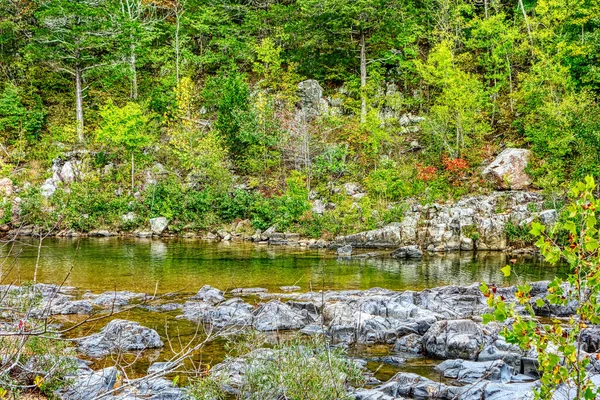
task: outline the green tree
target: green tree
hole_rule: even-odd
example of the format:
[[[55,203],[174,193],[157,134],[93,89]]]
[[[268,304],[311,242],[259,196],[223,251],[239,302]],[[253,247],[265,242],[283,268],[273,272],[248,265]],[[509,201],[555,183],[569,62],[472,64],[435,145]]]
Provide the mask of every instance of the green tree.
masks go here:
[[[84,82],[86,73],[105,64],[109,55],[114,35],[114,27],[110,26],[107,0],[83,0],[79,1],[59,0],[47,1],[39,0],[39,7],[35,15],[38,21],[35,31],[34,40],[30,42],[29,51],[33,58],[48,65],[57,72],[66,73],[73,77],[75,90],[76,126],[77,135],[80,142],[84,142],[84,116],[83,103],[85,87]]]
[[[135,155],[140,153],[143,149],[151,144],[155,141],[155,137],[154,133],[149,125],[151,118],[139,104],[131,102],[122,107],[118,107],[110,99],[100,111],[101,122],[97,134],[97,140],[101,143],[109,145],[114,149],[120,149],[124,148],[130,155],[131,159],[131,189],[133,194],[134,189]]]
[[[486,95],[483,85],[476,76],[466,72],[456,65],[459,61],[455,57],[451,50],[449,42],[445,41],[436,46],[430,53],[427,62],[418,64],[418,68],[425,82],[433,87],[435,100],[429,111],[428,119],[425,125],[425,132],[431,145],[438,153],[445,152],[453,158],[460,158],[465,157],[477,161],[476,149],[481,145],[483,137],[489,132],[489,125],[485,115]],[[472,149],[468,153],[464,151],[468,148]]]

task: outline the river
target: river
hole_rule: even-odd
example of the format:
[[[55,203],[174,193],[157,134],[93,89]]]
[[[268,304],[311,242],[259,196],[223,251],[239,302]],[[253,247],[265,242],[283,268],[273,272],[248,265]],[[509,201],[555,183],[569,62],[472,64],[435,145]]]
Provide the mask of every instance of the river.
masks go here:
[[[155,294],[177,293],[171,301],[182,302],[206,283],[224,291],[241,287],[261,287],[277,293],[283,285],[298,285],[304,291],[385,288],[395,290],[415,290],[451,284],[466,285],[477,282],[513,283],[517,280],[524,281],[547,280],[565,272],[564,266],[553,267],[534,256],[514,256],[512,281],[506,281],[500,270],[513,257],[499,252],[484,252],[427,256],[421,260],[394,260],[382,252],[382,257],[339,259],[333,251],[257,245],[251,243],[209,242],[197,240],[161,240],[120,238],[68,239],[47,238],[43,241],[38,258],[38,240],[21,238],[0,248],[0,265],[1,284],[19,284],[32,279],[37,262],[37,282],[62,284],[76,287],[79,296],[88,291],[95,293],[116,290],[125,290]],[[176,337],[183,342],[194,337],[197,325],[177,317],[181,311],[157,313],[139,307],[120,314],[119,318],[130,319],[157,330],[163,339]],[[173,353],[169,345],[162,350],[145,352],[142,358],[132,360],[129,370],[132,375],[142,375],[150,363],[168,359]],[[194,357],[194,362],[213,365],[222,360],[225,354],[222,340],[209,345]],[[431,376],[434,360],[415,358],[400,369]],[[351,354],[362,357],[387,355],[391,349],[385,346],[354,349]],[[108,321],[102,320],[92,325],[87,325],[70,332],[70,337],[82,336],[101,329]],[[399,369],[370,362],[369,368],[377,371],[376,376],[385,380]],[[76,322],[83,317],[67,316],[56,318],[67,326]],[[110,358],[94,361],[97,368],[115,364]]]

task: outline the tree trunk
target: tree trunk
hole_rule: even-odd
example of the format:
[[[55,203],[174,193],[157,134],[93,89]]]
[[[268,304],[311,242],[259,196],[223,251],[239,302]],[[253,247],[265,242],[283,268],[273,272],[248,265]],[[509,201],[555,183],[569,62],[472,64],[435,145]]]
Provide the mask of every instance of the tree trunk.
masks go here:
[[[82,68],[77,67],[75,71],[76,89],[76,131],[79,143],[80,142],[81,144],[84,140],[84,129],[83,106],[83,97],[82,90],[83,92],[82,83]]]
[[[360,39],[360,77],[361,83],[360,88],[361,94],[361,114],[360,119],[363,124],[366,122],[367,110],[367,97],[365,92],[366,90],[367,76],[366,53],[365,33],[361,30]]]
[[[130,37],[131,42],[130,49],[130,67],[132,75],[132,89],[131,96],[134,100],[138,98],[138,90],[137,75],[136,62],[135,45],[133,37]]]
[[[179,84],[179,73],[180,75],[179,68],[180,49],[179,46],[180,46],[179,42],[180,20],[180,12],[178,8],[176,11],[176,20],[175,41],[175,59],[176,79],[176,83]]]
[[[131,193],[133,196],[134,190],[134,154],[132,151],[131,156]]]

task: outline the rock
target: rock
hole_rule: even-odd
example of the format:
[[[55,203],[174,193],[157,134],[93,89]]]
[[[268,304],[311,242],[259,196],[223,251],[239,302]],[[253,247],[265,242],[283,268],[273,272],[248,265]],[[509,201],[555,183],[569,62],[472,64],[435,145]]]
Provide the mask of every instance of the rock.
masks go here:
[[[554,225],[557,221],[558,219],[558,215],[557,210],[553,209],[548,209],[550,210],[545,210],[543,211],[539,214],[540,222],[546,226],[546,227],[550,227]]]
[[[14,192],[14,188],[12,180],[9,178],[5,177],[5,178],[0,179],[0,196],[3,196],[8,197],[12,196]]]
[[[341,257],[348,257],[352,255],[352,253],[353,249],[351,245],[344,245],[346,246],[339,247],[337,250],[337,255]]]
[[[321,215],[325,212],[326,208],[326,202],[325,204],[322,200],[316,199],[318,200],[314,200],[312,208],[312,212],[316,214]]]
[[[415,245],[410,245],[412,246],[408,246],[400,247],[390,254],[392,258],[400,258],[398,259],[407,258],[412,258],[419,259],[423,257],[423,253],[419,247]]]
[[[378,357],[370,359],[368,360],[372,361],[385,364],[396,366],[400,366],[406,363],[406,359],[400,357],[394,356],[386,356],[382,357]]]
[[[283,330],[300,329],[314,321],[306,310],[302,311],[299,311],[287,305],[276,300],[274,300],[262,305],[257,309],[254,317],[253,324],[254,328],[260,331],[276,331]]]
[[[413,373],[399,372],[387,382],[377,387],[373,388],[374,391],[388,396],[393,399],[401,399],[405,397],[417,399],[431,399],[429,398],[449,400],[454,398],[458,398],[462,399],[462,397],[454,397],[462,389],[436,382]],[[371,399],[366,397],[359,397],[363,399]]]
[[[145,299],[147,295],[143,293],[137,293],[126,291],[109,291],[96,296],[94,295],[87,295],[87,297],[93,298],[92,303],[98,306],[106,308],[114,306],[123,306],[128,305],[131,301],[136,300],[140,300]]]
[[[585,352],[590,353],[596,353],[600,352],[600,326],[596,326],[583,329],[581,333],[581,338],[582,348]]]
[[[300,109],[305,116],[310,119],[323,114],[326,110],[327,106],[322,97],[323,93],[323,89],[316,80],[311,79],[300,82],[298,85],[298,93],[300,100]]]
[[[223,292],[209,285],[204,285],[198,292],[195,296],[191,297],[191,299],[203,301],[212,305],[219,303],[225,300],[225,297],[223,296]]]
[[[495,382],[506,383],[511,382],[512,377],[516,372],[502,360],[498,360],[482,362],[467,361],[458,359],[444,361],[435,367],[435,371],[440,372],[444,377],[454,379],[462,383],[472,383],[484,379]]]
[[[529,161],[530,151],[526,149],[508,148],[501,152],[491,164],[484,169],[482,173],[483,177],[492,183],[496,189],[504,190],[508,189],[515,190],[523,190],[530,186],[532,182],[525,170]]]
[[[136,213],[132,212],[128,212],[128,213],[121,216],[121,219],[123,223],[134,223],[137,217]]]
[[[435,323],[428,330],[423,337],[423,346],[428,355],[444,359],[453,358],[459,358],[467,360],[476,360],[484,341],[483,331],[473,320],[443,320]]]
[[[45,181],[45,182],[40,188],[40,193],[43,197],[48,198],[52,196],[57,189],[57,188],[54,182],[51,178],[50,178]]]
[[[164,232],[168,225],[168,220],[164,217],[155,217],[157,218],[152,218],[149,220],[151,232],[156,235],[160,235]]]
[[[253,307],[246,303],[241,298],[232,298],[216,306],[203,302],[186,302],[183,307],[183,318],[196,322],[201,322],[209,324],[219,328],[230,326],[246,326],[252,324],[252,317]]]
[[[91,400],[112,390],[116,384],[118,371],[114,366],[97,371],[93,371],[88,368],[87,370],[80,370],[73,383],[65,388],[60,389],[55,393],[60,399],[69,400]]]
[[[494,382],[484,380],[467,386],[462,387],[456,398],[463,400],[479,400],[483,399],[488,400],[532,400],[535,398],[534,391],[538,386],[537,382],[527,383],[513,383],[509,384]],[[565,397],[564,399],[571,398],[573,397]]]
[[[93,307],[90,301],[86,300],[71,300],[68,296],[59,294],[50,299],[44,301],[39,308],[45,310],[49,310],[51,315],[55,315],[59,314],[63,315],[72,314],[87,314],[92,313]]]
[[[232,289],[230,292],[231,294],[244,296],[245,295],[252,295],[257,294],[264,293],[268,292],[268,290],[264,288],[254,287],[256,288],[240,288]]]
[[[356,183],[345,183],[343,186],[344,192],[345,190],[346,195],[351,196],[352,196],[360,192],[360,185]]]
[[[280,289],[281,290],[284,292],[295,292],[301,290],[301,287],[297,286],[281,286]]]
[[[109,322],[100,332],[84,338],[79,341],[78,350],[90,357],[103,357],[116,352],[129,352],[162,347],[163,343],[155,330],[143,326],[136,322],[124,320],[116,319]]]
[[[147,373],[150,374],[158,374],[171,371],[177,367],[177,364],[172,362],[156,362],[149,366]]]
[[[402,337],[396,340],[394,347],[394,351],[402,353],[421,354],[423,351],[422,337],[417,334],[413,333]]]

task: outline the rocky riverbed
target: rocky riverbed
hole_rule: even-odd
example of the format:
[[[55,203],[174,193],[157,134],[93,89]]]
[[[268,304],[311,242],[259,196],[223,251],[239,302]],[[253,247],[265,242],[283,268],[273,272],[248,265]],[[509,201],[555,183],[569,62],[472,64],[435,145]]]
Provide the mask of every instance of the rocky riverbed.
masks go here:
[[[114,292],[76,296],[73,288],[63,288],[53,285],[40,284],[26,287],[1,286],[3,310],[8,309],[26,298],[36,296],[41,300],[28,310],[31,317],[39,319],[68,314],[101,315],[132,307],[139,308],[199,324],[214,333],[252,330],[280,335],[290,331],[309,336],[322,334],[331,345],[352,349],[358,346],[386,346],[387,354],[375,358],[351,359],[363,366],[370,362],[396,366],[399,372],[385,382],[378,381],[367,368],[363,370],[369,387],[346,389],[357,399],[437,398],[442,399],[530,399],[538,381],[536,353],[526,352],[506,342],[500,334],[501,325],[496,323],[482,324],[481,315],[487,311],[486,299],[476,284],[468,286],[447,286],[417,291],[395,291],[383,289],[300,292],[298,288],[282,287],[280,292],[270,292],[262,288],[238,288],[227,292],[205,285],[194,294],[160,297],[142,293]],[[126,378],[120,374],[118,361],[121,354],[136,354],[140,357],[147,351],[163,347],[168,339],[140,323],[116,317],[97,332],[73,340],[79,358],[72,384],[55,392],[62,399],[91,399],[100,394],[113,399],[147,398],[158,399],[177,399],[186,397],[186,387],[179,387],[164,376],[184,365],[184,360],[175,358],[150,365],[146,376]],[[226,358],[222,364],[213,366],[209,373],[227,377],[229,389],[233,394],[242,383],[248,367],[248,355],[235,358]],[[437,359],[435,369],[427,377],[403,370],[402,365],[416,358]],[[586,332],[583,348],[594,361],[600,348],[600,328],[590,327]],[[573,311],[574,304],[558,307],[534,307],[538,315],[564,317]],[[0,327],[4,333],[24,332],[19,319],[12,319],[9,313],[3,312],[2,317],[5,321]],[[532,283],[532,302],[546,294],[548,282]],[[93,370],[87,360],[112,360],[116,366]],[[515,287],[498,287],[497,291],[509,300],[515,300]],[[20,369],[25,372],[35,370],[36,365],[21,365]],[[263,356],[276,357],[272,349]]]

